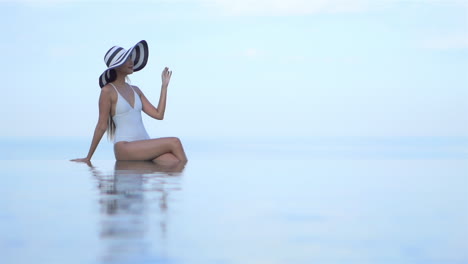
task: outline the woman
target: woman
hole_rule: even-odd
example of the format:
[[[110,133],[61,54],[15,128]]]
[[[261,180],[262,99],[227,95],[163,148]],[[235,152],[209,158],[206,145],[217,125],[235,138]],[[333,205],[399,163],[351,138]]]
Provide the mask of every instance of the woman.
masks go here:
[[[108,68],[99,78],[101,90],[99,101],[99,117],[87,157],[71,161],[86,162],[90,161],[103,135],[107,130],[109,138],[114,139],[114,152],[117,160],[141,160],[164,161],[187,161],[186,155],[179,139],[175,137],[150,139],[144,127],[141,116],[141,110],[155,119],[163,120],[165,112],[167,92],[172,73],[167,67],[163,70],[161,92],[158,107],[153,106],[138,87],[129,85],[126,81],[127,75],[144,68],[148,59],[148,46],[146,41],[142,40],[128,50],[115,46],[106,53],[104,60]]]

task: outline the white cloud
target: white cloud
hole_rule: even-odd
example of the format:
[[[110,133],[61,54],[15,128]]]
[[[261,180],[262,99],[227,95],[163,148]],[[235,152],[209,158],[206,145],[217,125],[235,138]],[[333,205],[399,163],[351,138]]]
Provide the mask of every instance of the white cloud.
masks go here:
[[[214,7],[229,15],[300,15],[318,13],[356,12],[367,9],[374,2],[367,0],[317,0],[313,1],[303,0],[290,0],[286,1],[282,0],[237,0],[233,1],[229,0],[200,0],[206,5]]]
[[[468,0],[0,0],[0,3],[17,3],[40,4],[80,3],[131,3],[135,5],[142,4],[155,4],[159,3],[172,4],[179,4],[183,3],[192,4],[199,4],[206,7],[215,9],[225,15],[300,15],[322,13],[347,13],[360,12],[389,6],[397,4],[413,3],[430,4],[456,5],[464,8],[468,8]]]
[[[468,48],[468,34],[464,33],[456,33],[458,34],[445,35],[429,37],[423,40],[421,44],[421,45],[424,48],[441,50],[454,49],[459,49]]]
[[[248,57],[258,57],[264,55],[264,52],[263,51],[256,48],[248,48],[243,52],[243,56],[244,55]]]
[[[468,7],[468,1],[464,0],[287,0],[289,1],[281,0],[186,0],[192,2],[198,2],[216,9],[227,15],[270,15],[274,16],[279,15],[302,15],[322,13],[350,13],[361,12],[389,7],[394,5],[410,3],[429,4],[454,5],[466,8]]]

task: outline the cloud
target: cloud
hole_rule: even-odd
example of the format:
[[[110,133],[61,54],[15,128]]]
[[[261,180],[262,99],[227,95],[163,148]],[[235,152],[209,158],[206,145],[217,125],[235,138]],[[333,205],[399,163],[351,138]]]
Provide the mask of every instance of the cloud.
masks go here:
[[[468,1],[464,0],[0,0],[0,3],[24,3],[36,5],[49,5],[79,3],[130,3],[134,5],[145,4],[170,4],[179,5],[184,4],[206,8],[219,15],[242,16],[276,16],[299,15],[304,15],[326,13],[354,13],[363,12],[395,6],[413,3],[432,5],[450,5],[463,8],[468,8]]]
[[[253,57],[257,57],[265,55],[265,53],[263,51],[256,48],[248,48],[243,52],[243,56],[244,54],[245,56],[253,58]]]
[[[216,9],[224,14],[233,16],[242,15],[252,16],[259,15],[273,16],[292,15],[303,15],[325,13],[350,13],[363,12],[371,10],[386,8],[396,5],[400,5],[410,3],[443,5],[452,5],[459,6],[464,8],[468,8],[468,1],[464,0],[287,0],[289,1],[281,0],[186,0],[188,1],[199,2],[205,5]]]
[[[463,49],[468,48],[468,34],[466,33],[456,33],[456,34],[436,36],[429,37],[423,40],[421,43],[422,48],[433,49],[438,50],[459,49]]]
[[[290,0],[286,1],[282,0],[237,0],[233,1],[229,0],[200,0],[204,4],[216,8],[229,15],[301,15],[319,13],[331,13],[352,12],[356,12],[368,9],[373,2],[368,0],[317,0],[313,1],[307,0]]]

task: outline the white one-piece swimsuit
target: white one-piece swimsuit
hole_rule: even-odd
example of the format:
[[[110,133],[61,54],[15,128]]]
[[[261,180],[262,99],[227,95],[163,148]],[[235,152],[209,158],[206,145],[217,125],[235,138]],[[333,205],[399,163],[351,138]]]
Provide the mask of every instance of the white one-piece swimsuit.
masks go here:
[[[114,116],[112,117],[115,124],[114,144],[120,141],[129,141],[145,140],[150,138],[143,124],[142,119],[141,113],[142,107],[142,103],[140,97],[132,87],[134,94],[134,107],[132,107],[118,91],[115,86],[111,83],[118,95],[115,112]]]

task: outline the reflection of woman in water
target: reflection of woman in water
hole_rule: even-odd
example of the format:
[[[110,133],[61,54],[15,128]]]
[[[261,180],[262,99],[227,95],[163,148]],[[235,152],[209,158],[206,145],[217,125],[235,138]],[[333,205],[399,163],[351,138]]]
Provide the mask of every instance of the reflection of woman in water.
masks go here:
[[[148,161],[116,161],[114,173],[110,175],[105,175],[100,172],[89,163],[88,164],[99,183],[102,218],[100,232],[100,238],[104,248],[101,257],[107,262],[114,263],[127,263],[125,260],[137,261],[128,263],[137,263],[150,259],[155,252],[148,252],[149,241],[145,238],[151,225],[147,220],[149,214],[154,212],[146,210],[151,206],[152,199],[147,198],[157,194],[159,202],[159,210],[161,239],[165,239],[167,224],[167,198],[171,191],[167,186],[167,179],[177,180],[184,167],[183,163],[173,163],[169,165],[163,165]],[[154,244],[155,236],[150,239]],[[158,241],[158,245],[163,245],[162,241]],[[147,186],[152,183],[158,186]],[[159,260],[164,256],[158,256]]]
[[[114,152],[117,160],[186,161],[187,159],[183,148],[179,139],[175,137],[150,139],[142,122],[141,111],[154,118],[160,120],[164,118],[168,85],[170,81],[172,73],[167,67],[163,70],[161,92],[158,107],[154,107],[137,86],[129,85],[126,81],[126,76],[144,68],[148,59],[148,46],[146,41],[142,40],[128,50],[115,46],[106,53],[104,60],[108,68],[99,78],[101,90],[99,101],[99,118],[87,157],[72,161],[89,162],[106,130],[110,138],[114,139]]]

